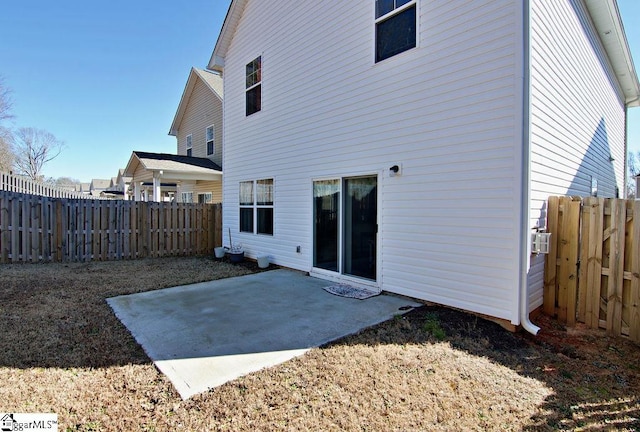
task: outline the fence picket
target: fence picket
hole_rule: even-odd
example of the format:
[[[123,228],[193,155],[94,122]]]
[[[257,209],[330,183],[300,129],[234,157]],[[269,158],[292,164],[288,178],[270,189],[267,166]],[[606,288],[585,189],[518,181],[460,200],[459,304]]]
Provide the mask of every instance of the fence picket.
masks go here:
[[[586,245],[587,253],[586,259],[581,260],[582,266],[586,266],[586,278],[579,283],[584,287],[584,295],[586,303],[584,322],[591,327],[597,328],[599,324],[601,297],[602,263],[603,226],[604,206],[604,200],[600,198],[590,197],[585,202],[585,207],[583,225],[583,231],[582,244]]]
[[[611,218],[609,265],[607,295],[607,330],[609,334],[617,336],[621,335],[622,321],[622,307],[624,271],[623,264],[625,240],[626,210],[626,206],[624,200],[611,200]]]

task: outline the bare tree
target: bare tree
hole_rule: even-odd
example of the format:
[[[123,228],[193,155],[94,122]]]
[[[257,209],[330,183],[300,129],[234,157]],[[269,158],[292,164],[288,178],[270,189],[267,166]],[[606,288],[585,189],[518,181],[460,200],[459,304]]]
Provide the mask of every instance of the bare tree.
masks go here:
[[[10,89],[6,87],[4,83],[4,79],[0,76],[0,121],[1,121],[13,118],[13,115],[11,114],[12,102],[10,95]]]
[[[43,166],[61,153],[64,143],[60,141],[51,133],[41,129],[28,127],[26,128],[20,128],[13,134],[13,152],[15,156],[15,161],[14,165],[18,173],[26,176],[34,180],[40,179]]]
[[[4,85],[4,81],[0,76],[0,171],[4,171],[7,172],[11,170],[14,162],[14,155],[11,148],[10,143],[11,136],[10,131],[3,123],[12,118],[11,109],[12,103],[10,95],[10,90]]]
[[[10,135],[9,130],[0,126],[0,172],[9,172],[12,170],[14,161],[14,155],[10,143]]]
[[[629,151],[628,160],[628,168],[629,180],[627,186],[627,198],[635,198],[640,191],[636,191],[635,185],[636,185],[635,177],[640,174],[640,151],[635,154],[630,152]]]

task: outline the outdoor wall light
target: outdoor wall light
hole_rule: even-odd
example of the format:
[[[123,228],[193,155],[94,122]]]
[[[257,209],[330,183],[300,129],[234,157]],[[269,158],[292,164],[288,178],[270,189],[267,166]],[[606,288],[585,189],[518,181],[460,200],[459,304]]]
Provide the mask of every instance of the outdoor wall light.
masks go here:
[[[390,167],[390,172],[395,173],[393,174],[397,174],[399,171],[399,166],[397,165],[392,165],[394,166]]]

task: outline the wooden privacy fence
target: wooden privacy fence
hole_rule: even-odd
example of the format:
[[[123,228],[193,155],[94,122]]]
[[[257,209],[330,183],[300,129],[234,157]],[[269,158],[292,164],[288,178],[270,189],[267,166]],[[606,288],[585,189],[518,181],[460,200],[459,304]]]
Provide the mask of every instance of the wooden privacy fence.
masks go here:
[[[0,191],[0,263],[30,262],[52,262],[131,259],[151,257],[212,254],[214,246],[222,243],[221,220],[221,204],[193,204],[107,200],[89,200],[54,198]]]
[[[544,286],[544,312],[571,326],[578,321],[592,328],[605,328],[610,335],[626,336],[635,341],[640,341],[640,201],[597,198],[550,197],[548,201],[547,229],[552,233],[550,251],[546,258]]]

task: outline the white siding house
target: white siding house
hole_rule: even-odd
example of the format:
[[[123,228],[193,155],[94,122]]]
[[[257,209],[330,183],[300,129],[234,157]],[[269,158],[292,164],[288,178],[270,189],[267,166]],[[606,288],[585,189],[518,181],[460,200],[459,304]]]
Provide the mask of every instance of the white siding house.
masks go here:
[[[532,228],[544,228],[544,199],[550,194],[591,193],[591,175],[597,178],[599,194],[613,195],[624,186],[625,107],[636,105],[640,90],[614,1],[599,1],[607,7],[599,12],[579,0],[376,1],[364,0],[322,2],[233,0],[208,67],[223,74],[224,84],[223,221],[225,233],[229,228],[247,255],[270,254],[272,262],[323,277],[405,295],[483,314],[530,328],[527,312],[541,303],[540,262],[528,252]],[[605,48],[600,38],[602,28],[596,28],[595,12],[608,16],[617,39]],[[633,78],[622,84],[617,77],[624,71]]]

